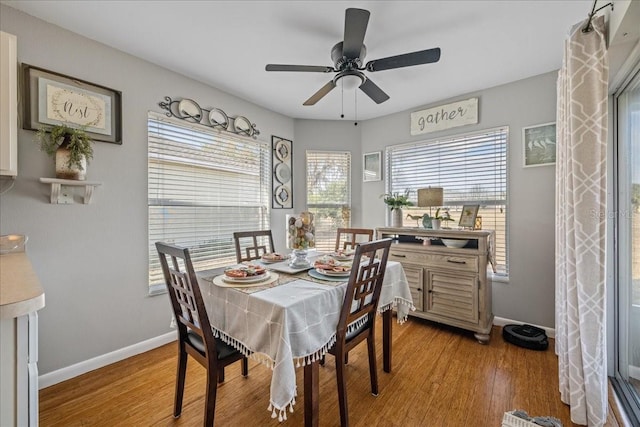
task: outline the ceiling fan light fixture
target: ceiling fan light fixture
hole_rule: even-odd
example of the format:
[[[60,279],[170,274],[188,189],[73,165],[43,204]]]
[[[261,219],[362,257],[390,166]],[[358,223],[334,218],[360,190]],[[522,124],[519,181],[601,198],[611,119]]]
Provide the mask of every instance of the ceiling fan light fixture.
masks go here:
[[[361,76],[357,75],[345,75],[344,77],[340,78],[341,83],[345,91],[346,90],[352,90],[358,88],[364,81],[364,80]]]

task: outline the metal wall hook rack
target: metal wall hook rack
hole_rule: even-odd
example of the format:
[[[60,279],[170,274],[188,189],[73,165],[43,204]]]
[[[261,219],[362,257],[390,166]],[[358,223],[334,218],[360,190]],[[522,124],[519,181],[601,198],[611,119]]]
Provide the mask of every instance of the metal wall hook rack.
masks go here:
[[[170,96],[165,96],[165,101],[160,101],[159,106],[167,111],[165,116],[173,117],[214,128],[220,128],[226,131],[236,134],[251,137],[255,139],[261,133],[256,127],[256,123],[252,123],[246,117],[240,116],[230,117],[222,110],[218,108],[201,108],[198,103],[188,98],[173,100]]]
[[[589,14],[588,21],[584,28],[582,30],[583,33],[587,33],[593,31],[593,27],[591,23],[593,18],[597,12],[609,6],[611,6],[611,10],[615,9],[614,8],[614,3],[610,2],[597,9],[596,10],[596,5],[598,0],[594,0],[594,1],[591,13]]]

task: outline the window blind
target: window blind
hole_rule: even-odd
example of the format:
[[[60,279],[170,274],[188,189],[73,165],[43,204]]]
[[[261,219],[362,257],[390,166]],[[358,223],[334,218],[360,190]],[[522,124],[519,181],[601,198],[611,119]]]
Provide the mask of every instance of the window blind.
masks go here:
[[[164,283],[155,244],[157,240],[188,247],[196,270],[213,268],[236,262],[233,232],[266,229],[270,229],[270,150],[266,143],[189,123],[151,112],[148,116],[148,191],[149,285]]]
[[[498,273],[508,275],[508,232],[507,209],[507,160],[508,126],[495,129],[443,139],[423,141],[387,147],[386,152],[386,160],[387,192],[402,192],[409,188],[413,204],[417,202],[417,189],[429,187],[442,187],[444,192],[444,208],[448,209],[455,222],[451,223],[451,227],[457,226],[463,205],[480,205],[478,215],[482,217],[482,228],[496,231],[496,258]],[[430,212],[428,210],[415,208],[417,214]],[[411,225],[416,226],[415,222],[408,220]]]
[[[337,228],[342,227],[349,227],[351,222],[351,152],[326,151],[306,151],[307,180],[307,210],[313,213],[316,231],[316,249],[334,251]]]

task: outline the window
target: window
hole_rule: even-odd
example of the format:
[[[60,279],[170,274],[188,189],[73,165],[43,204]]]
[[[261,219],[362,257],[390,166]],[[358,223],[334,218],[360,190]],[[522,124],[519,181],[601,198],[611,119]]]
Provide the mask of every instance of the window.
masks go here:
[[[408,188],[413,202],[416,203],[417,189],[429,187],[444,187],[444,208],[448,209],[456,225],[464,205],[476,204],[480,205],[478,215],[482,217],[482,227],[496,231],[496,266],[499,274],[508,275],[507,177],[507,160],[508,126],[444,139],[424,141],[387,147],[386,154],[387,192],[403,192]],[[406,219],[408,225],[416,226],[411,220]],[[416,214],[430,213],[423,209]]]
[[[614,261],[615,287],[614,295],[615,355],[613,386],[633,426],[640,422],[640,62],[635,67],[629,78],[615,95],[615,116],[616,130],[614,174],[615,198],[613,211],[601,213],[614,221]]]
[[[164,283],[155,245],[158,240],[190,248],[192,260],[196,269],[205,269],[219,267],[236,261],[232,232],[265,229],[270,229],[270,149],[266,143],[218,131],[150,112],[148,118],[148,152],[149,282],[152,294],[164,288],[152,286]]]
[[[307,177],[307,209],[315,215],[314,219],[316,231],[316,249],[333,251],[335,244],[337,227],[349,227],[351,223],[351,154],[347,152],[306,151]]]

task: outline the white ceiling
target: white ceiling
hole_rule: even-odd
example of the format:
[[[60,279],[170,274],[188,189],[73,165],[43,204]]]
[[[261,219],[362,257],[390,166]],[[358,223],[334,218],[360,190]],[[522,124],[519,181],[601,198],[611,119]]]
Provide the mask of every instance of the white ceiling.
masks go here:
[[[345,8],[356,7],[369,10],[371,14],[365,40],[367,51],[365,61],[435,47],[442,48],[441,58],[437,63],[366,74],[391,97],[379,106],[361,92],[357,92],[357,118],[361,120],[382,116],[558,69],[561,65],[563,42],[570,28],[587,17],[592,5],[592,0],[540,1],[507,0],[495,1],[195,1],[88,1],[1,1],[6,5],[220,89],[261,106],[294,118],[319,119],[339,119],[343,100],[339,86],[313,106],[302,106],[303,102],[332,78],[333,74],[316,73],[266,72],[264,66],[269,63],[333,66],[330,56],[332,46],[343,39]],[[354,90],[344,92],[344,111],[347,119],[354,119]],[[213,106],[216,100],[199,100],[196,94],[171,94],[194,99],[202,105]]]

